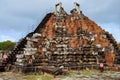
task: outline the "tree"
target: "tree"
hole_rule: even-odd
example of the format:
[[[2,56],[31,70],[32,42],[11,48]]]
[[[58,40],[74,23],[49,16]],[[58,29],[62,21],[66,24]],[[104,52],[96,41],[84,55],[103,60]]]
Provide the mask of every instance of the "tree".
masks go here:
[[[13,50],[16,43],[14,42],[10,42],[12,41],[6,40],[8,41],[0,42],[0,50],[10,51]]]

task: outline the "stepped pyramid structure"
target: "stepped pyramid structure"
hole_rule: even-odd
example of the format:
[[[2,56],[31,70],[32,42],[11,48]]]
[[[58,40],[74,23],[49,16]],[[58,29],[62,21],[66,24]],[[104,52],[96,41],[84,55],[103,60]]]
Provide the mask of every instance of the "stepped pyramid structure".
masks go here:
[[[24,66],[28,65],[37,66],[48,66],[61,67],[61,66],[65,68],[74,69],[80,68],[84,66],[87,67],[91,66],[95,67],[96,66],[98,67],[101,60],[102,60],[105,65],[111,67],[112,67],[116,64],[120,64],[119,59],[119,52],[117,43],[113,37],[109,32],[107,32],[99,26],[93,21],[88,18],[88,17],[84,15],[80,9],[80,5],[78,3],[74,3],[74,9],[70,11],[70,14],[67,14],[62,6],[62,5],[63,4],[59,3],[55,5],[55,12],[53,13],[48,13],[44,18],[42,21],[34,31],[30,33],[25,37],[18,42],[16,46],[11,55],[9,55],[9,62],[13,61],[15,65]],[[15,57],[17,58],[12,58]]]

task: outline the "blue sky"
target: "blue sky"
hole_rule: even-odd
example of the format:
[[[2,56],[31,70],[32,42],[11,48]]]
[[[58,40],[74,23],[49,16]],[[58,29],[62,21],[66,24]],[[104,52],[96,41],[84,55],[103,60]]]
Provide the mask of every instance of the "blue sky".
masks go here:
[[[64,8],[68,14],[70,10],[74,8],[73,7],[74,2],[78,2],[81,6],[81,9],[85,15],[89,17],[90,19],[94,21],[100,26],[107,31],[109,31],[115,38],[119,43],[120,41],[120,7],[119,9],[120,0],[0,0],[0,41],[10,40],[14,41],[18,41],[19,39],[23,37],[28,33],[34,30],[44,17],[46,13],[53,12],[54,10],[54,5],[59,2],[62,2]]]

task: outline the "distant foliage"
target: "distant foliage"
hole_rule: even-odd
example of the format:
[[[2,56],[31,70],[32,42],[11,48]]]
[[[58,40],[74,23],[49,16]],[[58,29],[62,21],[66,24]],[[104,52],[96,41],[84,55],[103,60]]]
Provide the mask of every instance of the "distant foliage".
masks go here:
[[[12,41],[6,40],[8,41],[0,42],[0,50],[10,51],[13,50],[14,47],[16,43],[14,42],[10,42]]]

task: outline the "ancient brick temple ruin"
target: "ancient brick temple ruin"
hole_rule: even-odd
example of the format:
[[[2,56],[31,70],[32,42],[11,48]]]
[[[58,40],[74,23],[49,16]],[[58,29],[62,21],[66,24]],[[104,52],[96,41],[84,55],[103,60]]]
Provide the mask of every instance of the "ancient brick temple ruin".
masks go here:
[[[30,65],[34,67],[35,66],[43,66],[49,68],[50,66],[59,67],[71,69],[79,69],[87,67],[89,68],[90,67],[97,68],[101,59],[104,62],[105,66],[111,67],[112,68],[120,63],[119,51],[117,43],[111,34],[103,29],[99,26],[93,21],[88,18],[88,17],[84,15],[80,9],[80,5],[78,3],[74,3],[74,7],[70,12],[70,14],[67,14],[63,7],[61,3],[59,3],[55,5],[55,9],[54,13],[48,13],[34,31],[30,33],[25,37],[18,42],[11,55],[9,55],[9,62],[13,61],[15,65],[20,66],[26,66]]]

